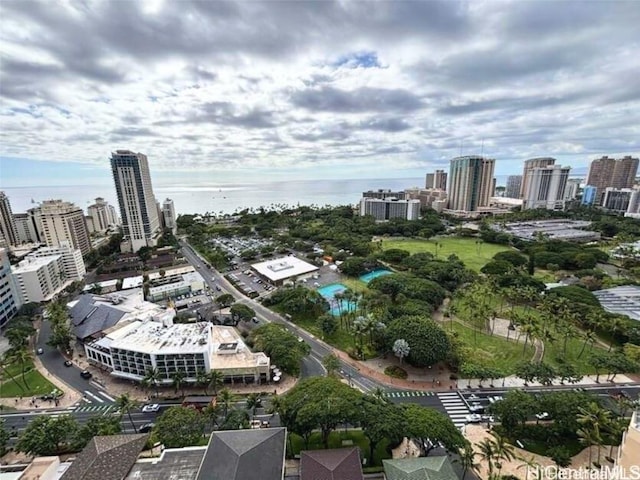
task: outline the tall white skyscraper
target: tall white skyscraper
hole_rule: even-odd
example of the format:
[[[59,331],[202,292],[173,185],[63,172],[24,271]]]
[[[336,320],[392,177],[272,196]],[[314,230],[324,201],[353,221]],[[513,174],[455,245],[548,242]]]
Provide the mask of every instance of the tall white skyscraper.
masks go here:
[[[522,175],[512,175],[507,177],[507,183],[505,191],[505,197],[512,198],[519,198],[521,189],[522,182],[523,178]]]
[[[49,200],[42,202],[39,208],[40,221],[42,230],[43,241],[50,247],[57,247],[64,244],[68,244],[82,252],[82,255],[86,255],[91,249],[89,234],[84,215],[83,210],[72,203],[59,200]]]
[[[551,165],[544,167],[538,167],[528,170],[527,183],[524,187],[524,191],[528,194],[523,199],[523,209],[534,209],[541,208],[551,210],[563,210],[565,201],[565,191],[570,170],[570,167],[563,167],[559,165]]]
[[[99,197],[95,199],[95,204],[91,205],[87,208],[88,216],[92,218],[94,230],[98,232],[103,232],[107,230],[110,225],[117,225],[117,218],[114,207],[106,202],[103,198]]]
[[[0,191],[0,247],[5,246],[5,247],[9,246],[18,245],[20,242],[17,234],[17,230],[10,203],[8,198],[4,192]]]
[[[14,284],[7,252],[5,248],[0,248],[0,328],[4,327],[9,320],[15,315],[21,305],[19,296]]]
[[[135,252],[144,246],[155,246],[160,230],[160,224],[155,196],[153,192],[148,162],[146,155],[125,150],[117,150],[111,157],[111,166],[119,204],[123,226],[124,242],[122,249],[126,251]]]
[[[477,211],[479,207],[488,206],[490,197],[494,195],[494,176],[495,160],[479,156],[465,156],[452,159],[450,164],[449,181],[449,209],[459,211],[466,211],[468,212]]]
[[[176,216],[174,204],[173,200],[167,198],[163,203],[162,209],[164,222],[164,227],[171,230],[174,236],[177,231]]]
[[[554,165],[555,163],[555,159],[550,157],[540,157],[538,158],[529,159],[524,162],[523,176],[521,184],[521,189],[519,198],[527,198],[529,194],[527,190],[529,183],[529,176],[534,168],[542,168]]]

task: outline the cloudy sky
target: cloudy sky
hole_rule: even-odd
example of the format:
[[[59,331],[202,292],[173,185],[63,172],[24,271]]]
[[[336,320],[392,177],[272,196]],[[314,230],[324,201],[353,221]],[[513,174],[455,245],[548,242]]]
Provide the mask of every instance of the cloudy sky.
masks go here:
[[[640,142],[640,1],[603,1],[421,2],[399,1],[239,1],[57,1],[3,0],[0,5],[0,175],[19,185],[27,176],[68,174],[79,178],[105,171],[110,150],[126,148],[147,153],[154,172],[202,181],[226,181],[299,178],[416,177],[460,154],[484,153],[497,159],[497,174],[517,173],[524,158],[550,155],[577,168],[602,155],[639,154]]]

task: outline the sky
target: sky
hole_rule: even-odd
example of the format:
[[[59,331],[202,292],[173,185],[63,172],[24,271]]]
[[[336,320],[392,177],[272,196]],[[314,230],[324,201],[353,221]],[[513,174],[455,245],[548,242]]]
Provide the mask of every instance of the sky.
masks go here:
[[[640,1],[633,1],[293,1],[60,1],[3,0],[0,4],[0,186],[91,183],[106,178],[110,151],[125,149],[146,153],[155,179],[191,181],[195,183],[300,179],[420,177],[434,168],[446,168],[450,159],[461,154],[483,154],[497,159],[496,174],[520,173],[524,159],[549,155],[582,171],[594,157],[640,154]]]

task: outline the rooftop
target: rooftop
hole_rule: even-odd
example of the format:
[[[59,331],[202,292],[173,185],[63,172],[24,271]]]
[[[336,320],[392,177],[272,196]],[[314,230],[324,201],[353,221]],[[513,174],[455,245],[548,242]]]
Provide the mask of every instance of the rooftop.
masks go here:
[[[164,449],[159,458],[141,459],[135,463],[125,480],[195,480],[202,460],[206,451],[206,447],[189,447],[178,449]]]
[[[301,451],[300,468],[300,480],[362,480],[363,476],[360,454],[358,448],[344,448],[337,449],[306,451]]]
[[[124,327],[109,334],[111,341],[110,347],[127,350],[153,354],[175,354],[184,353],[186,349],[190,352],[207,351],[211,336],[210,332],[212,325],[205,322],[200,322],[192,324],[177,324],[166,326],[162,323],[151,321],[138,321]]]
[[[62,256],[58,254],[59,255],[54,255],[39,257],[28,257],[21,261],[17,266],[12,266],[12,273],[15,274],[31,272],[36,271],[46,265],[53,261],[54,261]]]
[[[431,457],[426,457],[408,458],[389,460],[383,460],[384,469],[387,480],[458,480],[458,476],[453,469],[451,462],[447,456],[435,456]]]
[[[168,268],[164,269],[165,271],[165,277],[177,275],[182,275],[191,272],[195,271],[194,267],[190,265],[186,265],[173,268]],[[153,280],[161,278],[160,271],[149,273],[149,280]]]
[[[596,291],[593,292],[603,308],[609,312],[625,315],[632,319],[640,321],[640,287],[629,285],[627,286],[622,286]]]
[[[211,360],[211,369],[245,368],[249,366],[269,366],[269,358],[262,352],[252,353],[242,340],[236,329],[230,326],[213,326],[211,332],[211,337],[213,344],[213,352]]]
[[[277,281],[300,275],[306,274],[318,270],[318,267],[292,256],[289,256],[258,263],[252,265],[252,268],[260,274],[272,281]]]

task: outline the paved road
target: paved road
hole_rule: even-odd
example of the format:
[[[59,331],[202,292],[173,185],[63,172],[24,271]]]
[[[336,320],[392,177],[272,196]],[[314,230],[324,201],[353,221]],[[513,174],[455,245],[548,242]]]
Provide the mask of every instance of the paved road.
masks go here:
[[[114,398],[107,393],[104,387],[92,379],[86,380],[79,375],[81,371],[77,366],[66,367],[64,364],[65,359],[58,350],[47,345],[46,342],[50,335],[51,329],[51,325],[49,321],[43,319],[38,337],[36,348],[42,348],[44,353],[38,356],[45,367],[53,376],[57,377],[76,390],[83,394],[84,398],[83,402],[87,404],[98,404],[113,403]]]
[[[188,243],[184,241],[180,241],[185,258],[201,273],[209,287],[215,291],[216,285],[222,290],[217,293],[231,293],[239,303],[248,305],[253,309],[260,320],[282,324],[288,329],[309,344],[312,353],[305,359],[302,368],[303,376],[313,376],[327,374],[321,363],[322,358],[331,353],[331,348],[319,339],[285,320],[278,314],[265,307],[258,302],[239,294],[231,284],[221,274],[204,262]],[[364,376],[355,368],[342,362],[341,370],[343,377],[349,381],[353,386],[364,392],[371,392],[378,388],[386,389],[386,386]]]

